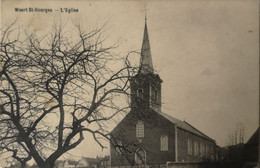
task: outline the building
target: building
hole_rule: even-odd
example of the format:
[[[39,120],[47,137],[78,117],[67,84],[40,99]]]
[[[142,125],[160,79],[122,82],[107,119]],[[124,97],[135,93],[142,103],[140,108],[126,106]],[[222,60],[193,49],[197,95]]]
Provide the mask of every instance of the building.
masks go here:
[[[214,160],[215,156],[215,151],[216,145],[215,141],[185,121],[182,121],[162,112],[161,107],[162,103],[161,98],[161,87],[162,81],[159,75],[155,73],[153,66],[148,33],[147,24],[145,20],[144,34],[143,38],[141,54],[140,69],[139,73],[131,78],[130,82],[131,94],[131,110],[115,128],[111,132],[111,166],[148,165],[164,165],[168,162],[201,162],[209,160]]]
[[[98,168],[100,164],[100,160],[96,158],[94,158],[82,157],[79,161],[69,160],[58,160],[55,162],[55,166],[53,167],[58,168]]]
[[[106,168],[110,166],[111,165],[110,162],[110,156],[106,156],[100,159],[100,168]]]
[[[78,162],[78,163],[76,167],[79,168],[95,168],[99,167],[100,163],[100,160],[97,158],[92,158],[85,157],[81,158]]]
[[[60,161],[54,164],[57,164],[57,168],[75,168],[77,164],[77,161],[67,160],[63,161]]]
[[[259,128],[258,128],[249,139],[244,146],[244,150],[243,152],[244,156],[243,156],[245,164],[246,165],[250,165],[246,167],[250,167],[251,164],[251,167],[255,166],[256,168],[256,166],[259,161],[258,162],[259,156],[259,130],[260,132]]]
[[[259,141],[259,128],[258,128],[249,139],[245,144],[242,139],[239,143],[236,143],[236,141],[233,141],[233,144],[225,147],[220,148],[219,158],[220,156],[219,163],[220,167],[226,168],[254,168],[259,167],[258,164]]]
[[[95,158],[83,157],[81,159],[77,160],[57,160],[55,163],[54,168],[105,168],[109,167],[110,163],[110,157],[108,156],[104,156],[106,157],[99,157]],[[31,166],[26,166],[29,168],[37,168],[39,167],[35,164]],[[18,165],[21,165],[18,163],[11,167],[16,167],[14,168],[21,167]]]

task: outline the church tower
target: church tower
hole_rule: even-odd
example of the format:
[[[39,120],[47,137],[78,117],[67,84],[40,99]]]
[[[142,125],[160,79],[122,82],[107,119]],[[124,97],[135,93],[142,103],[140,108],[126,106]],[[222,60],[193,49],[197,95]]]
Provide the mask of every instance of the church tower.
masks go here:
[[[146,19],[145,18],[145,23],[143,39],[141,52],[140,63],[139,72],[136,76],[132,77],[130,82],[131,92],[131,106],[132,110],[137,110],[148,111],[152,109],[157,112],[161,112],[161,85],[162,81],[159,76],[158,74],[154,73],[150,46]]]

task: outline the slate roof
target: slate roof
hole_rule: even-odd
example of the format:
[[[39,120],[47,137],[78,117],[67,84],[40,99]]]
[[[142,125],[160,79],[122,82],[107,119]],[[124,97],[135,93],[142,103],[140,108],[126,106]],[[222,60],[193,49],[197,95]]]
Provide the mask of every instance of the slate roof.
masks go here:
[[[157,113],[162,116],[174,124],[176,124],[178,128],[185,130],[189,132],[197,135],[201,137],[215,142],[216,141],[212,139],[194,127],[185,121],[182,121],[167,114],[160,112]]]

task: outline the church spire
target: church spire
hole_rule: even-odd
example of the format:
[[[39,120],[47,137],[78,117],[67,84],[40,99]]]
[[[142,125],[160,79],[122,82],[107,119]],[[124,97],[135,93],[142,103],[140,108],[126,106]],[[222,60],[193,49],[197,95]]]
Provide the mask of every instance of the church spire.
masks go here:
[[[159,76],[159,75],[154,73],[150,47],[148,34],[147,23],[146,18],[145,20],[144,32],[143,39],[141,52],[140,61],[140,70],[138,74],[131,78],[130,82],[131,94],[131,106],[132,110],[136,110],[141,112],[153,110],[159,112],[161,112],[161,85],[162,81]]]
[[[140,62],[141,74],[152,73],[154,72],[153,67],[152,59],[151,54],[150,46],[149,41],[149,39],[147,27],[147,20],[145,15],[145,24],[143,40],[141,52],[141,60]]]

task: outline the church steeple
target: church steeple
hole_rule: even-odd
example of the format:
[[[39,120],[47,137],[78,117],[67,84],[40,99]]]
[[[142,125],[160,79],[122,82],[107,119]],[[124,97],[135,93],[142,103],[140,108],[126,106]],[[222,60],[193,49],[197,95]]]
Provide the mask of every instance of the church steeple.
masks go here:
[[[154,71],[153,66],[151,53],[149,39],[147,25],[147,20],[145,16],[145,23],[143,39],[142,47],[141,52],[141,58],[140,62],[141,74],[154,73]]]
[[[159,76],[158,74],[154,73],[154,71],[152,61],[151,53],[149,41],[147,25],[146,19],[145,18],[145,23],[143,40],[141,54],[140,66],[140,70],[138,74],[131,78],[130,82],[131,92],[131,107],[133,111],[147,111],[153,110],[159,112],[161,111],[161,85],[162,81]]]

